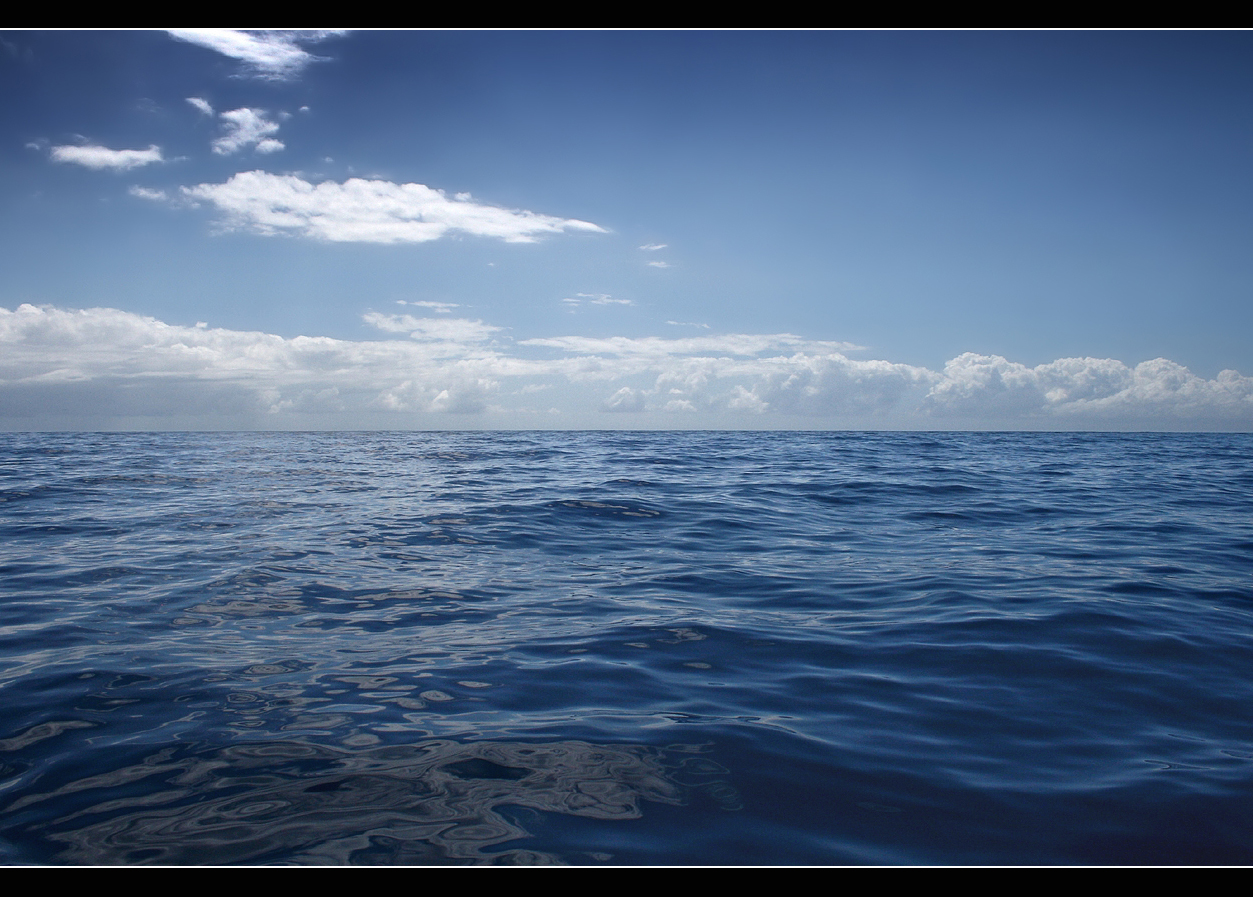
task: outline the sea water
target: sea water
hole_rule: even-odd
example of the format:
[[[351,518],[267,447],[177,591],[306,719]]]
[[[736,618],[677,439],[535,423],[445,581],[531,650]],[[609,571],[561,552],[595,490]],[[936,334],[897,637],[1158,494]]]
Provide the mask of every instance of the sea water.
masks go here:
[[[267,434],[0,434],[0,862],[63,864],[1185,864],[1253,862],[1253,436],[1204,434],[411,432]]]

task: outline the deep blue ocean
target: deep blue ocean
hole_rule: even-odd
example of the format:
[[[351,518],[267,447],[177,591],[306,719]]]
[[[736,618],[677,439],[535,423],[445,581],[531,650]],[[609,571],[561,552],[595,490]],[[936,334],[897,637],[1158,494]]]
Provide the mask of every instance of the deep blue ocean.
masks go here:
[[[265,434],[0,434],[0,862],[18,864],[1253,864],[1253,434],[408,432]]]

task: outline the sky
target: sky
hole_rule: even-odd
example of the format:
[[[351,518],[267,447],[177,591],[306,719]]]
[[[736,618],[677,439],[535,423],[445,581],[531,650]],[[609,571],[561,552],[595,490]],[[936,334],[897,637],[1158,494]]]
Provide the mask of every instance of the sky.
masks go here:
[[[6,31],[0,43],[0,429],[602,429],[1253,430],[1253,32],[666,31],[454,32]]]

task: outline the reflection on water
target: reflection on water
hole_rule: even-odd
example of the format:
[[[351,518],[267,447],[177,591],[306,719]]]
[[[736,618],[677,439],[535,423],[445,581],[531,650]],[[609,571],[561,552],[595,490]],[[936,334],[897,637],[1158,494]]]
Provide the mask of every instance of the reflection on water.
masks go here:
[[[679,806],[685,791],[697,782],[732,809],[737,795],[717,777],[726,771],[705,758],[673,756],[699,749],[678,747],[665,752],[642,747],[598,745],[575,741],[542,744],[494,742],[466,744],[434,739],[421,744],[348,751],[295,742],[249,744],[193,753],[165,747],[133,765],[69,783],[50,793],[28,795],[7,808],[14,813],[48,801],[76,810],[37,826],[48,839],[64,845],[56,860],[69,863],[220,864],[279,862],[341,864],[388,863],[552,864],[565,860],[551,853],[502,845],[531,836],[519,823],[519,809],[599,820],[639,819],[643,800]],[[589,854],[583,861],[612,859],[607,855]]]

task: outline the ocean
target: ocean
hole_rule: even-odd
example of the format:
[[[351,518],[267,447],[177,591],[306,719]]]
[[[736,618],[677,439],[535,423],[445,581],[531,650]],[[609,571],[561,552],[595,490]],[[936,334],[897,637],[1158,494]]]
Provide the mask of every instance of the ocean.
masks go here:
[[[1253,434],[713,432],[0,433],[0,862],[8,864],[568,864],[572,865],[1253,864]]]

